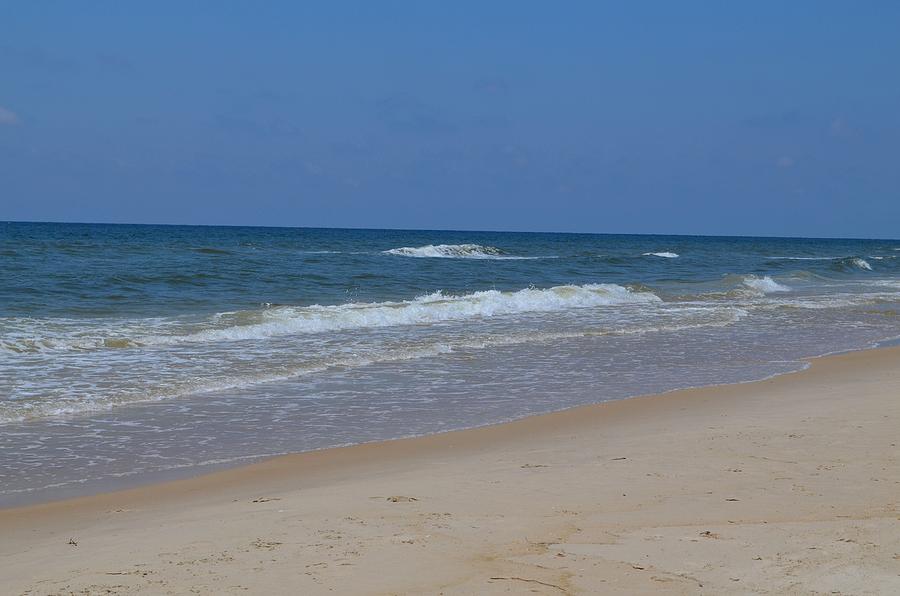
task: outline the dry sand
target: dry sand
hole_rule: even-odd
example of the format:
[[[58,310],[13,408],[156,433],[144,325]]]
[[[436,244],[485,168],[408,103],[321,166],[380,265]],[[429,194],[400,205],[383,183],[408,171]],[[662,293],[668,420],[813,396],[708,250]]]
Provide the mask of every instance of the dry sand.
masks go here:
[[[0,512],[0,591],[11,594],[130,593],[163,594],[523,594],[900,594],[900,347],[816,359],[805,372],[750,384],[690,390],[587,407],[476,430],[277,458],[252,466],[144,488]]]

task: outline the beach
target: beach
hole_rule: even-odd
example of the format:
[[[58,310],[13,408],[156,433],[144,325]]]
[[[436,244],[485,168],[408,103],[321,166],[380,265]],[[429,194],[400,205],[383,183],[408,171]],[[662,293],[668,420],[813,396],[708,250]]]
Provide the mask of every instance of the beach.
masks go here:
[[[808,369],[756,382],[693,389],[586,406],[483,428],[278,457],[248,466],[140,488],[0,511],[0,562],[5,592],[13,594],[130,593],[477,594],[510,593],[567,594],[887,594],[900,592],[900,449],[897,445],[900,414],[900,348],[890,347],[813,359]]]
[[[91,6],[18,2],[0,23],[0,181],[0,595],[235,595],[747,594],[900,595],[900,207],[898,79],[900,5],[801,4],[547,3],[296,3]]]
[[[784,594],[900,596],[900,174],[900,81],[895,77],[900,5],[801,4],[547,3],[320,3],[103,5],[18,2],[0,23],[0,181],[0,595],[183,595]]]

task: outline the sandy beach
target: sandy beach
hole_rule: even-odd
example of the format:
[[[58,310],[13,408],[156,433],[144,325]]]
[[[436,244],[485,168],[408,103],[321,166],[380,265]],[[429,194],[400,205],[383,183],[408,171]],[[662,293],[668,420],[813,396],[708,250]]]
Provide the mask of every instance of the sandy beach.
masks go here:
[[[851,3],[466,3],[402,2],[135,3],[9,2],[0,25],[0,287],[0,596],[156,595],[739,595],[900,596],[900,175],[900,83],[894,73],[900,50],[900,1],[861,8]]]
[[[200,477],[67,501],[0,511],[0,573],[5,594],[327,594],[732,594],[900,594],[900,423],[900,347],[817,358],[806,371],[748,384],[702,388],[585,407],[474,430],[282,457]]]

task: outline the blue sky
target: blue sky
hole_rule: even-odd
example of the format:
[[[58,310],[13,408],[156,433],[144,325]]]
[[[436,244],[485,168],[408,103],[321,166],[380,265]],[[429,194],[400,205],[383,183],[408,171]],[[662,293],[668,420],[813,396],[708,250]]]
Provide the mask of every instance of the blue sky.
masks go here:
[[[22,2],[5,2],[0,23],[0,220],[26,220],[618,232],[900,237],[900,3],[893,2],[567,2],[201,2]]]

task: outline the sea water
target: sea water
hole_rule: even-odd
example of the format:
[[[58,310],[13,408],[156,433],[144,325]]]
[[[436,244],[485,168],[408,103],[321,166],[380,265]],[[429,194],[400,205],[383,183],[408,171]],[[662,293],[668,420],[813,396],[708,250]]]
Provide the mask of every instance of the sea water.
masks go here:
[[[748,381],[800,369],[804,357],[864,348],[900,337],[900,241],[281,228],[0,223],[0,506],[58,498],[198,472],[279,454],[471,427],[579,405],[693,386]]]

